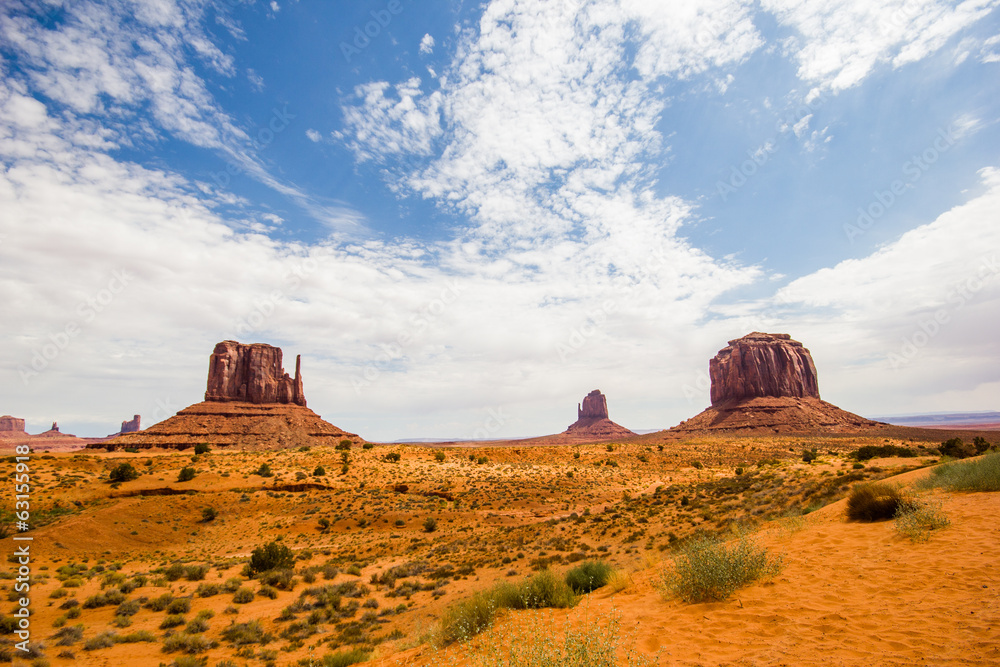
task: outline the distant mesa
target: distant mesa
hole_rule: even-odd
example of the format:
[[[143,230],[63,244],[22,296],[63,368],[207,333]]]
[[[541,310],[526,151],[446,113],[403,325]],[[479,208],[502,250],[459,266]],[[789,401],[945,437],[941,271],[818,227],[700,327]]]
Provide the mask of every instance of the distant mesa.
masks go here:
[[[578,405],[578,418],[576,422],[568,427],[564,434],[584,437],[595,440],[602,440],[623,438],[636,435],[633,432],[611,421],[609,415],[606,396],[598,390],[594,389]]]
[[[816,369],[809,350],[788,335],[754,332],[730,342],[708,363],[711,382],[711,407],[669,430],[673,432],[709,431],[798,432],[810,431],[855,432],[883,425],[841,409],[820,399]]]
[[[141,419],[140,415],[134,415],[133,419],[124,421],[121,424],[120,431],[109,435],[108,438],[112,438],[121,435],[129,433],[135,433],[141,431]]]
[[[110,441],[89,445],[93,448],[158,448],[187,449],[204,442],[212,447],[269,450],[338,443],[343,439],[362,444],[364,440],[325,421],[306,406],[301,369],[301,357],[296,357],[295,378],[289,376],[282,366],[282,349],[266,344],[244,344],[234,341],[223,341],[216,345],[210,357],[205,401],[189,406],[171,417],[144,430],[124,433]],[[135,426],[140,425],[136,415]]]
[[[296,358],[295,378],[291,378],[284,370],[282,363],[282,349],[265,344],[241,344],[235,341],[224,341],[217,344],[211,357],[205,401],[242,402],[257,404],[292,404],[306,406],[301,375],[301,355]]]
[[[25,428],[25,420],[7,415],[0,416],[0,437],[9,436],[23,436],[27,435]]]

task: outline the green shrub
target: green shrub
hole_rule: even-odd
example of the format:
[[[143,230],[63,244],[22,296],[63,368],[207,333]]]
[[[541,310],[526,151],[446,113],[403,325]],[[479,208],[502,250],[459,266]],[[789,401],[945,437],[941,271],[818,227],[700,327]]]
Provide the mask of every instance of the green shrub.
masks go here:
[[[291,569],[272,569],[259,574],[257,578],[264,586],[277,588],[283,590],[292,590],[297,582],[294,576],[294,571]]]
[[[781,567],[781,558],[770,556],[765,548],[758,546],[744,535],[731,547],[715,538],[705,538],[689,542],[677,555],[673,569],[665,569],[662,573],[662,581],[666,590],[686,602],[721,601],[726,599],[734,591],[757,580],[775,576]]]
[[[139,475],[138,471],[129,463],[121,463],[113,468],[108,475],[111,482],[125,482],[137,479]]]
[[[153,611],[162,611],[166,609],[169,604],[173,601],[173,596],[169,593],[165,593],[156,598],[153,598],[146,602],[145,607]]]
[[[189,654],[193,654],[202,653],[214,647],[215,643],[210,641],[202,635],[198,634],[189,634],[185,632],[179,632],[169,636],[163,641],[162,652],[183,652]]]
[[[363,449],[368,450],[373,448],[373,443],[368,442],[364,442],[362,446]]]
[[[847,515],[849,519],[860,521],[874,521],[890,519],[894,517],[903,499],[902,491],[898,485],[876,482],[877,483],[861,484],[854,487],[847,501]]]
[[[942,464],[933,468],[930,475],[917,484],[923,488],[941,487],[952,491],[1000,491],[1000,452],[993,452],[975,460]]]
[[[359,649],[350,649],[324,655],[317,667],[346,667],[357,663],[364,662],[369,659],[369,654]]]
[[[105,631],[88,640],[84,644],[84,649],[88,651],[114,646],[117,641],[118,637],[117,633],[110,631]]]
[[[435,531],[437,527],[437,521],[432,517],[427,517],[423,523],[423,527],[424,531],[429,533]]]
[[[253,474],[263,477],[272,477],[273,473],[270,467],[267,463],[262,463],[261,465]]]
[[[894,526],[897,531],[914,542],[925,542],[929,539],[931,531],[942,529],[950,525],[950,520],[942,513],[940,501],[922,499],[908,498],[900,504],[894,519]]]
[[[401,459],[401,455],[396,452],[390,452],[383,457],[385,461],[390,462],[399,462]]]
[[[292,569],[294,565],[294,554],[290,548],[275,541],[273,541],[266,545],[255,548],[252,553],[248,568],[251,575],[274,569]]]
[[[565,582],[576,594],[588,593],[607,584],[608,579],[612,570],[611,566],[600,560],[586,561],[568,571],[565,576]]]
[[[130,600],[120,604],[116,610],[115,614],[119,616],[131,616],[136,614],[140,609],[141,605],[138,600]]]
[[[196,617],[196,618],[188,622],[185,628],[184,632],[190,634],[198,634],[206,632],[209,628],[207,621],[203,618]]]
[[[156,636],[151,632],[147,630],[141,630],[118,637],[117,642],[122,643],[156,642],[157,640]]]
[[[186,621],[183,615],[179,614],[171,614],[173,615],[168,615],[164,618],[159,627],[161,629],[168,629],[184,625]]]
[[[435,460],[438,462],[442,462],[445,460],[446,456],[444,452],[443,451],[439,451],[435,453]]]
[[[167,605],[166,610],[168,614],[185,614],[189,612],[191,608],[191,598],[175,598]]]
[[[913,457],[917,454],[910,448],[891,445],[876,446],[874,445],[867,445],[861,447],[850,455],[858,461],[866,461],[874,458],[895,457]]]
[[[314,470],[312,474],[317,477],[326,476],[326,471],[322,465],[318,465]]]
[[[85,627],[81,624],[73,626],[66,626],[59,629],[52,637],[58,641],[54,643],[58,646],[69,646],[79,642],[83,637]]]
[[[802,457],[801,456],[802,461],[806,463],[810,463],[818,458],[818,453],[816,449],[809,450],[803,450]]]
[[[191,467],[185,467],[180,470],[177,481],[180,482],[185,482],[193,480],[196,475],[195,469]]]
[[[205,598],[217,595],[221,592],[220,586],[213,583],[201,583],[194,592],[194,595],[200,598]]]
[[[942,443],[939,447],[940,454],[959,459],[975,455],[976,449],[974,445],[965,443],[959,438],[952,438]]]
[[[209,523],[217,518],[217,510],[212,507],[207,507],[202,509],[202,522]]]
[[[266,632],[260,622],[255,619],[246,623],[233,623],[224,629],[221,634],[222,638],[236,646],[241,646],[251,644],[258,644],[265,645],[273,640],[273,635]]]
[[[549,607],[565,608],[574,605],[578,599],[564,581],[547,569],[517,584],[501,581],[488,590],[477,593],[470,598],[458,602],[446,610],[441,621],[441,638],[447,643],[467,640],[490,627],[500,609],[535,609]]]
[[[246,587],[242,587],[236,591],[232,599],[234,603],[241,604],[245,604],[250,602],[254,599],[255,595],[252,589]]]
[[[208,453],[210,448],[208,443],[199,443],[195,445],[194,450],[195,455],[200,455]]]

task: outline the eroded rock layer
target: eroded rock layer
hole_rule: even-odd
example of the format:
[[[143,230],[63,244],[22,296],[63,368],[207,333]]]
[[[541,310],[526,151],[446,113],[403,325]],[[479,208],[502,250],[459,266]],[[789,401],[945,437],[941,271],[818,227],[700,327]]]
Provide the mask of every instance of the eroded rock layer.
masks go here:
[[[787,334],[773,334],[754,332],[741,338],[733,340],[710,361],[711,401],[713,406],[728,401],[760,397],[791,397],[820,399],[816,369],[810,353],[800,342],[794,340]]]
[[[285,373],[282,363],[282,349],[265,344],[242,344],[235,341],[224,341],[217,344],[210,358],[210,362],[205,401],[227,402],[231,401],[258,404],[287,404],[306,405],[301,374],[301,357],[297,357],[294,379]]]

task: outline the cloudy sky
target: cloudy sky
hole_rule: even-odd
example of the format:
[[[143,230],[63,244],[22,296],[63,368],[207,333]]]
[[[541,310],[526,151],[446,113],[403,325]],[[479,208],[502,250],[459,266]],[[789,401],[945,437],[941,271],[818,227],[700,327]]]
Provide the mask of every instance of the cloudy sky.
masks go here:
[[[755,330],[789,333],[813,351],[823,398],[862,415],[999,409],[1000,405],[1000,13],[995,0],[796,0],[656,2],[651,0],[319,1],[6,0],[0,14],[0,412],[26,418],[33,433],[57,419],[65,432],[104,436],[137,412],[148,426],[203,398],[209,354],[217,341],[267,342],[284,348],[288,368],[301,353],[308,404],[327,420],[370,439],[508,437],[559,432],[575,420],[576,403],[594,387],[607,393],[612,419],[635,430],[669,427],[708,406],[707,362],[727,341]]]

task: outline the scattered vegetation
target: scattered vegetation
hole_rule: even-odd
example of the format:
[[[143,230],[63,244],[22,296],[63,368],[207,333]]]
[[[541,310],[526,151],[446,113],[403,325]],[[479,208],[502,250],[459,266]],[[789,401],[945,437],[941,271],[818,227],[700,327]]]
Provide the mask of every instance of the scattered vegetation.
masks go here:
[[[139,477],[139,473],[130,463],[121,463],[113,468],[109,474],[110,481],[120,483],[134,480]]]
[[[869,483],[857,485],[853,488],[847,502],[847,517],[852,520],[868,522],[894,518],[904,498],[903,494],[899,485],[884,483]]]
[[[901,534],[916,542],[924,542],[928,541],[931,531],[943,529],[950,525],[950,520],[943,514],[940,501],[908,497],[900,504],[894,519],[894,528]]]
[[[725,600],[736,590],[758,580],[765,580],[773,577],[781,570],[782,557],[769,555],[766,549],[758,545],[744,534],[731,547],[714,536],[692,540],[679,551],[673,568],[666,568],[661,572],[664,591],[690,603]]]
[[[917,485],[923,488],[939,487],[952,491],[970,491],[977,492],[1000,491],[1000,452],[992,452],[977,460],[946,463],[933,468],[930,475]]]
[[[565,576],[565,583],[577,594],[588,593],[607,584],[612,571],[611,565],[599,560],[586,561],[568,571]]]
[[[866,445],[861,447],[851,454],[858,461],[866,461],[875,458],[898,457],[915,457],[916,453],[911,448],[891,445],[883,445],[879,446],[873,445]]]

